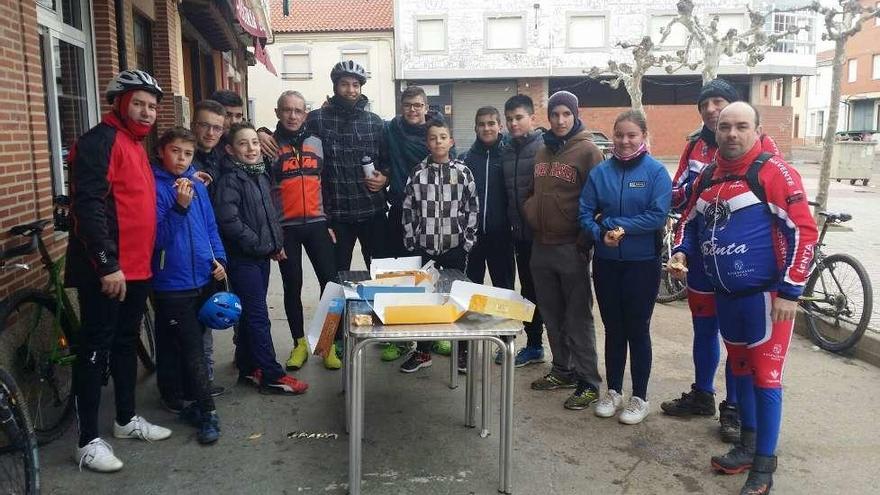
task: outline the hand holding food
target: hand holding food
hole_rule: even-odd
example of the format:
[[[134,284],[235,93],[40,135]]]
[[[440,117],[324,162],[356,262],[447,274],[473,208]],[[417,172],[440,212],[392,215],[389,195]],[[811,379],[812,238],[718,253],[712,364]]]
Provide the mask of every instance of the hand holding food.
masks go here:
[[[194,194],[192,183],[189,178],[180,177],[175,182],[173,187],[177,190],[177,202],[181,207],[186,208],[190,205]]]
[[[612,240],[619,241],[624,237],[625,233],[624,229],[619,226],[614,229],[610,230],[608,233]]]
[[[680,252],[674,254],[666,264],[666,269],[675,279],[683,280],[688,270],[686,262],[686,256]]]

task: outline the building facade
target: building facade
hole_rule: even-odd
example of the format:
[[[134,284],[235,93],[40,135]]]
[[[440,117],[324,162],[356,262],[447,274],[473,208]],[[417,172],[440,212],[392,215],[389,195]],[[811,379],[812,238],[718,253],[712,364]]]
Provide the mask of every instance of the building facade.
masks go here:
[[[329,75],[333,65],[342,60],[353,60],[365,67],[369,77],[362,91],[370,100],[369,109],[387,120],[395,114],[394,70],[393,5],[392,0],[351,0],[344,2],[329,0],[308,0],[289,2],[285,12],[285,0],[271,0],[269,4],[275,41],[265,49],[276,63],[278,76],[271,74],[262,66],[251,67],[249,73],[251,89],[250,104],[254,110],[254,120],[258,125],[271,127],[277,120],[274,111],[278,95],[285,90],[295,90],[304,95],[308,109],[318,108],[334,93]]]
[[[464,0],[399,0],[395,2],[396,69],[399,88],[416,83],[432,88],[431,104],[446,111],[454,126],[453,132],[460,147],[473,141],[473,115],[477,107],[485,104],[502,105],[506,98],[518,92],[533,95],[539,118],[545,119],[547,96],[563,88],[580,96],[581,116],[588,126],[608,133],[615,114],[629,106],[629,96],[623,88],[615,90],[584,75],[591,67],[606,67],[608,60],[631,61],[631,54],[615,45],[621,41],[636,42],[646,35],[670,54],[683,46],[685,38],[683,31],[676,27],[661,45],[661,31],[676,14],[676,0],[659,0],[649,3],[626,0],[516,0],[472,2]],[[654,153],[665,157],[679,154],[686,135],[699,127],[700,119],[693,107],[702,82],[697,72],[680,71],[670,76],[658,67],[650,72],[643,83],[643,103],[650,122],[663,122],[664,126],[654,126],[652,141]],[[790,96],[794,77],[815,73],[815,46],[812,29],[778,43],[756,67],[748,67],[737,59],[723,59],[718,74],[732,81],[746,97],[754,101],[764,80],[779,79]],[[720,28],[747,28],[747,8],[766,9],[765,3],[746,0],[696,1],[696,14],[706,21],[718,15]],[[792,117],[791,105],[762,108],[766,122],[772,122],[783,148],[790,146]],[[777,14],[768,20],[766,31],[781,30],[792,24],[810,24],[815,17],[796,14]]]
[[[5,249],[22,242],[6,234],[11,226],[39,219],[52,219],[53,196],[67,193],[66,158],[77,137],[96,124],[109,107],[102,94],[107,84],[120,69],[144,69],[154,74],[165,92],[159,111],[157,133],[175,124],[188,125],[193,104],[217,89],[231,89],[247,97],[247,65],[255,63],[255,55],[246,48],[272,41],[265,10],[259,0],[45,0],[25,1],[1,0],[0,5],[0,47],[0,79],[4,84],[0,96],[0,127],[3,131],[0,160],[0,244]],[[0,298],[21,286],[38,284],[43,278],[38,266],[32,271],[0,272]],[[66,245],[66,234],[49,231],[44,236],[54,254],[61,254]]]
[[[847,131],[870,133],[880,133],[880,18],[874,18],[864,22],[860,31],[850,39],[846,46],[844,67],[841,83],[841,97],[846,110],[843,120]],[[876,0],[862,0],[865,6],[880,7]]]

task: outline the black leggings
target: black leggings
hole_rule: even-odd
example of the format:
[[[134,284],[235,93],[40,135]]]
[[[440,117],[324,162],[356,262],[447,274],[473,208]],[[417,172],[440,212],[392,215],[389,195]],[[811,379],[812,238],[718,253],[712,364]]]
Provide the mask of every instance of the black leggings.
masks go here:
[[[294,226],[284,226],[284,248],[287,259],[279,262],[284,290],[284,306],[291,334],[295,341],[304,337],[303,305],[301,300],[303,280],[302,251],[304,247],[315,272],[322,293],[327,282],[335,278],[335,272],[334,247],[328,231],[328,224],[324,221]]]
[[[203,335],[206,329],[198,320],[198,313],[203,303],[213,291],[213,283],[200,290],[177,292],[157,292],[155,298],[156,314],[157,366],[157,380],[162,398],[170,400],[195,400],[201,412],[205,413],[215,410],[215,405],[211,395],[207,367],[203,346]]]
[[[83,446],[99,436],[98,419],[102,386],[113,376],[116,411],[116,422],[122,425],[127,424],[135,414],[135,389],[137,374],[136,348],[146,300],[150,289],[149,281],[126,283],[126,296],[123,302],[104,296],[98,284],[78,288],[78,294],[82,323],[77,339],[77,357],[74,367],[74,389],[79,428],[79,447]]]
[[[660,265],[658,259],[642,261],[623,261],[593,258],[593,277],[597,301],[605,330],[605,358],[608,389],[621,393],[628,349],[630,354],[630,369],[633,385],[632,395],[647,401],[647,389],[652,363],[652,351],[650,333],[650,323],[660,280]]]

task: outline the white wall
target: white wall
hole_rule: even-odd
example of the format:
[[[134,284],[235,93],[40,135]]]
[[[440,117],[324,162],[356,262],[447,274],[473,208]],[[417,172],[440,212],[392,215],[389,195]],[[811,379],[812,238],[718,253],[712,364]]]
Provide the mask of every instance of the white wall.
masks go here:
[[[393,80],[393,41],[391,32],[375,33],[356,33],[275,33],[275,42],[266,49],[278,73],[278,77],[271,74],[260,64],[249,68],[249,97],[254,101],[255,115],[254,123],[258,126],[273,127],[277,121],[274,111],[278,95],[285,90],[296,90],[303,94],[313,109],[321,106],[327,96],[333,96],[332,85],[329,76],[332,67],[341,60],[343,48],[367,48],[370,77],[362,90],[371,102],[370,110],[388,120],[395,115],[395,96]],[[308,50],[311,76],[288,80],[282,79],[285,70],[284,55],[285,50]]]
[[[651,23],[657,14],[676,14],[675,0],[656,0],[649,2],[636,0],[507,0],[395,0],[395,29],[397,48],[398,79],[429,79],[582,76],[583,70],[595,66],[605,66],[609,58],[625,61],[628,52],[614,46],[617,41],[638,41],[641,37],[651,33]],[[607,33],[605,45],[594,49],[574,50],[568,48],[567,37],[568,16],[573,13],[608,13],[605,29]],[[525,44],[521,50],[495,52],[487,51],[485,40],[487,17],[499,15],[521,15],[524,19]],[[722,63],[720,73],[759,73],[804,74],[815,66],[815,55],[769,54],[767,60],[754,69],[733,62]],[[416,45],[416,21],[427,16],[437,16],[445,19],[447,28],[447,50],[428,54],[418,51]],[[755,3],[748,0],[696,0],[697,9],[707,20],[711,14],[742,13],[743,27],[746,23],[746,6]]]

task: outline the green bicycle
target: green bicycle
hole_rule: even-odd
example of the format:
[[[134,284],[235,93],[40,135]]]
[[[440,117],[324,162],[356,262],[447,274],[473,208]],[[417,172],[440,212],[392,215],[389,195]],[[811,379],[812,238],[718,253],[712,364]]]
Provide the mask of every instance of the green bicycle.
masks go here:
[[[73,390],[72,385],[75,339],[80,324],[77,314],[63,284],[63,263],[54,261],[40,235],[50,220],[39,220],[31,223],[12,227],[10,235],[29,237],[29,242],[4,251],[0,260],[3,270],[16,269],[30,270],[29,265],[21,263],[6,264],[8,260],[38,251],[43,265],[48,273],[48,285],[42,290],[29,288],[13,292],[0,306],[0,365],[9,371],[19,385],[27,409],[31,414],[38,443],[44,444],[63,434],[72,419],[73,407]]]

